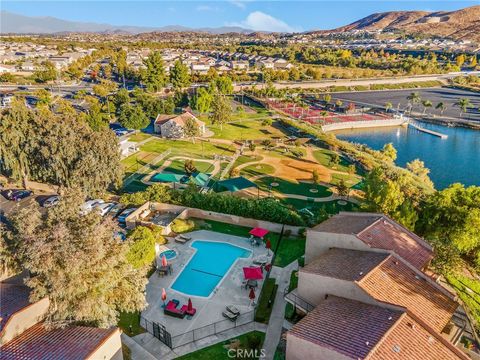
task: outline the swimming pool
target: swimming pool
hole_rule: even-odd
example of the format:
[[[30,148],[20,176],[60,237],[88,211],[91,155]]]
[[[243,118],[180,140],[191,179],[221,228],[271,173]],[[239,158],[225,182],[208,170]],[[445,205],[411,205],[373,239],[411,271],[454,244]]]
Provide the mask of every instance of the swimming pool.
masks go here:
[[[234,263],[239,258],[248,258],[252,251],[223,242],[215,242],[200,240],[192,242],[191,247],[195,249],[195,253],[186,266],[177,278],[171,287],[172,289],[188,295],[204,297],[208,297],[215,288],[218,285]]]
[[[161,260],[162,256],[165,256],[167,260],[171,260],[175,258],[177,255],[176,251],[171,249],[163,251],[159,256]]]

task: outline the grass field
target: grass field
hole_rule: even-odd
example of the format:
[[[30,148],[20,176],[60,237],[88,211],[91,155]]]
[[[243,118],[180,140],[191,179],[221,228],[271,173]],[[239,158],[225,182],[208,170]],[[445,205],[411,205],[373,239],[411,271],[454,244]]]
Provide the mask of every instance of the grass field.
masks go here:
[[[239,347],[243,349],[251,347],[253,342],[261,348],[265,337],[265,333],[258,331],[253,331],[239,336],[216,344],[196,351],[183,356],[177,357],[178,360],[227,360],[232,358],[227,354],[231,344],[233,350]],[[260,355],[260,351],[256,352]],[[249,359],[253,359],[250,356]]]
[[[237,140],[241,141],[246,140],[262,140],[267,139],[280,138],[285,136],[281,131],[274,127],[269,125],[262,125],[262,118],[265,118],[265,115],[261,115],[261,118],[257,120],[252,120],[252,115],[248,114],[248,120],[237,120],[226,124],[225,123],[221,129],[219,125],[209,125],[209,129],[214,132],[216,138],[231,140]]]
[[[140,313],[136,312],[134,313],[122,312],[119,319],[118,326],[129,336],[134,336],[146,332],[140,325]]]
[[[139,142],[147,139],[151,137],[152,135],[144,133],[139,132],[139,133],[133,135],[128,138],[128,141],[137,142]]]
[[[340,163],[337,165],[332,164],[331,160],[332,156],[335,152],[330,150],[324,149],[320,149],[313,152],[313,155],[318,162],[319,163],[324,166],[333,169],[344,172],[348,172],[348,166],[351,164],[347,160],[342,157],[340,159]]]
[[[336,214],[341,211],[358,211],[359,209],[358,205],[348,201],[346,205],[339,205],[338,200],[334,200],[325,202],[317,202],[301,200],[297,199],[287,198],[280,201],[286,205],[290,205],[298,210],[306,208],[312,211],[317,211],[323,209],[326,213],[331,214]]]
[[[331,175],[331,179],[330,183],[334,185],[336,185],[341,181],[339,180],[343,180],[348,187],[352,187],[358,184],[363,180],[360,176],[356,175],[344,174],[334,173]]]
[[[185,160],[179,159],[177,159],[172,161],[168,167],[163,170],[165,172],[173,173],[178,174],[185,174],[184,163],[185,165]],[[212,171],[214,167],[211,163],[200,161],[194,161],[194,164],[198,171],[201,172],[208,173]]]
[[[188,141],[178,140],[179,141],[162,139],[155,139],[141,146],[142,151],[161,154],[170,148],[171,153],[170,156],[186,156],[194,158],[213,158],[214,155],[222,155],[231,156],[235,151],[234,145],[217,144],[207,141],[197,141],[194,143]]]
[[[244,176],[250,177],[262,175],[270,175],[274,173],[275,171],[274,167],[270,165],[264,163],[260,163],[258,164],[254,164],[247,166],[240,171],[241,175],[246,175]]]
[[[333,193],[325,186],[312,183],[296,183],[288,181],[287,180],[275,177],[264,177],[255,181],[261,190],[278,192],[284,194],[292,194],[305,196],[313,198],[324,197],[330,196]],[[277,183],[279,186],[272,186],[271,183]],[[315,190],[317,192],[310,192],[311,189]]]
[[[262,160],[262,156],[256,155],[242,155],[238,157],[234,165],[234,167],[237,167],[244,164],[251,162],[259,161]]]

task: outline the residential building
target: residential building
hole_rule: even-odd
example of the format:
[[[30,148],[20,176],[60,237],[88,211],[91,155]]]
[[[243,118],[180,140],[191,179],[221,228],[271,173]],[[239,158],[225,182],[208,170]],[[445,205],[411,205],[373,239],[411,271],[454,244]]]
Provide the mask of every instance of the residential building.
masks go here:
[[[339,212],[340,213],[312,228],[307,230],[307,240],[305,258],[306,264],[331,248],[336,247],[356,250],[393,251],[419,270],[426,267],[433,257],[433,249],[426,241],[385,215],[372,213]]]
[[[13,100],[13,94],[7,93],[1,95],[0,104],[0,108],[5,108],[10,107],[11,104]]]
[[[68,326],[64,328],[53,328],[45,326],[43,320],[50,305],[49,298],[44,298],[35,302],[30,302],[30,289],[24,285],[22,280],[17,277],[0,282],[0,302],[1,306],[0,329],[0,360],[9,360],[26,359],[33,360],[58,359],[81,360],[85,359],[94,360],[100,359],[105,360],[119,360],[123,359],[120,336],[120,332],[118,328],[103,329],[83,326]]]
[[[471,326],[455,296],[423,271],[433,257],[433,250],[424,240],[385,215],[372,213],[350,213],[342,212],[307,231],[305,266],[298,271],[298,287],[285,296],[286,300],[294,305],[297,312],[307,314],[287,334],[286,360],[311,359],[315,360],[378,359],[468,359],[467,350],[459,346],[462,336],[472,336]]]
[[[193,119],[196,123],[198,125],[200,136],[203,136],[205,133],[205,123],[199,120],[191,113],[187,111],[180,115],[165,115],[159,114],[156,119],[154,123],[154,129],[155,133],[159,134],[163,137],[170,138],[184,138],[184,127],[187,119]]]
[[[3,73],[14,73],[16,70],[14,65],[10,65],[0,64],[0,74]]]
[[[318,359],[333,360],[365,359],[374,360],[395,360],[418,359],[426,360],[469,359],[464,353],[439,335],[432,331],[416,317],[403,308],[388,304],[378,306],[335,296],[330,296],[322,300],[314,310],[308,314],[287,333],[286,360]]]

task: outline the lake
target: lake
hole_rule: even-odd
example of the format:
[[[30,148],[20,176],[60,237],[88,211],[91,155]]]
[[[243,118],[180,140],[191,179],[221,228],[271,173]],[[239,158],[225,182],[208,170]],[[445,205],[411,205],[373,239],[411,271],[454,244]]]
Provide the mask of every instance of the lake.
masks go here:
[[[340,139],[365,144],[374,149],[379,150],[387,143],[392,142],[398,152],[396,164],[405,167],[406,163],[417,158],[421,159],[430,170],[430,176],[437,189],[443,189],[453,183],[458,182],[468,185],[480,185],[480,130],[475,130],[458,127],[448,127],[439,125],[417,122],[419,126],[448,135],[447,140],[421,132],[411,127],[396,127],[361,129],[335,131],[335,135]]]

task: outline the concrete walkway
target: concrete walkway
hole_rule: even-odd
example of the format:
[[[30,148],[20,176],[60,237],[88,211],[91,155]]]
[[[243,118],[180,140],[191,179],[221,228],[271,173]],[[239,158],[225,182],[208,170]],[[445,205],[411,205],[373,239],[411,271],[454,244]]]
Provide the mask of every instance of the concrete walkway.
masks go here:
[[[156,360],[156,357],[154,356],[132,338],[127,335],[124,333],[121,334],[121,339],[122,343],[128,347],[130,349],[131,353],[131,359],[155,360]]]
[[[295,261],[283,268],[275,266],[271,269],[270,277],[275,278],[278,288],[269,322],[263,347],[266,355],[260,358],[267,360],[272,360],[281,337],[285,316],[284,317],[286,302],[284,298],[284,291],[289,285],[291,271],[298,269],[298,262]]]

